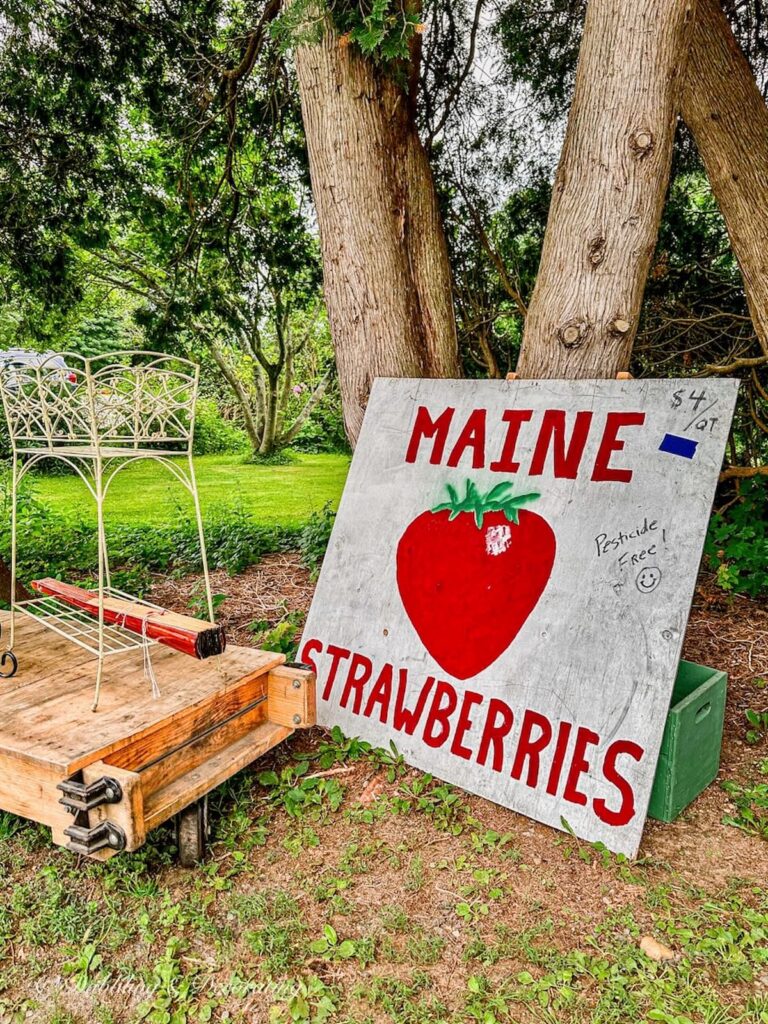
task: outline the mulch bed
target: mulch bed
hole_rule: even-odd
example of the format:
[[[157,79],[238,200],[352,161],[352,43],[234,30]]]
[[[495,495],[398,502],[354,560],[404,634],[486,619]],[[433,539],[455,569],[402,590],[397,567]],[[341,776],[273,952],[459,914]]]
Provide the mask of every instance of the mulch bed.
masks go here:
[[[254,645],[253,631],[248,628],[253,622],[266,621],[273,627],[290,613],[299,612],[304,615],[308,612],[314,590],[314,583],[308,570],[297,553],[279,553],[265,556],[259,563],[233,577],[222,569],[211,573],[212,594],[225,594],[226,598],[218,609],[218,618],[224,626],[229,640],[235,644]],[[158,577],[149,596],[152,601],[178,612],[190,613],[190,601],[194,598],[199,602],[201,591],[201,578],[197,575],[180,578]]]

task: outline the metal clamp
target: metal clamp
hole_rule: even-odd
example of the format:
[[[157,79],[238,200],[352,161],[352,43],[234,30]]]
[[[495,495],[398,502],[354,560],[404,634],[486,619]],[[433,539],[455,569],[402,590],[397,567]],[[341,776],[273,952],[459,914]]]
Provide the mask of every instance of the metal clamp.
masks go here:
[[[108,848],[117,852],[124,850],[126,845],[126,837],[123,829],[109,821],[103,821],[92,828],[74,825],[64,829],[64,834],[70,838],[68,849],[79,854],[89,856],[101,849]]]
[[[105,776],[90,783],[85,783],[69,779],[59,783],[57,787],[64,795],[58,802],[64,806],[73,814],[83,811],[88,811],[102,805],[119,803],[123,795],[122,789],[118,781],[113,778]]]

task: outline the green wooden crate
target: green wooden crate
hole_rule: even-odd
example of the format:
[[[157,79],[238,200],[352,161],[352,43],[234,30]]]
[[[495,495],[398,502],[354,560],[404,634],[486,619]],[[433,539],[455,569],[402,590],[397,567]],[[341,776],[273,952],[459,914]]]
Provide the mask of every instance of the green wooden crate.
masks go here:
[[[719,767],[723,728],[727,681],[727,673],[682,660],[679,666],[664,734],[648,811],[649,817],[670,823],[715,779]]]

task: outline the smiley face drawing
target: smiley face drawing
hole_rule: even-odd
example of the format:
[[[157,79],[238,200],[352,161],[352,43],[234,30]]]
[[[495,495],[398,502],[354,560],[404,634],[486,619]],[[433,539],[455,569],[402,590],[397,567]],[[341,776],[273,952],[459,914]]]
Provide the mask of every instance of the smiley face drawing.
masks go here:
[[[641,570],[636,578],[636,587],[640,593],[647,594],[655,590],[658,586],[661,580],[661,572],[659,568],[654,566],[648,566]]]

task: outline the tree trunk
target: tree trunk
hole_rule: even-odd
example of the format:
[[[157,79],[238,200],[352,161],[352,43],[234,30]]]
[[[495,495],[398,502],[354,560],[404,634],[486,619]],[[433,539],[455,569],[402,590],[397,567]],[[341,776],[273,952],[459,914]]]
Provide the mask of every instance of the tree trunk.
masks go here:
[[[328,24],[320,42],[298,46],[295,56],[312,183],[322,245],[325,296],[337,363],[346,430],[352,444],[356,440],[374,376],[459,377],[458,351],[446,244],[429,164],[415,128],[406,95],[399,85],[352,50]]]
[[[266,393],[266,399],[264,411],[264,423],[259,451],[260,455],[270,455],[274,450],[277,428],[279,382],[276,376],[265,373],[264,378]]]
[[[528,312],[517,373],[519,377],[612,377],[628,366],[669,177],[675,125],[676,85],[687,48],[693,0],[589,0],[572,105],[556,178],[537,281]]]
[[[768,204],[768,110],[747,62],[736,41],[718,0],[698,0],[687,69],[681,83],[680,108],[682,116],[692,133],[726,224],[732,247],[742,272],[749,309],[763,353],[768,356]]]
[[[258,451],[261,443],[262,433],[262,426],[254,418],[251,401],[247,390],[238,377],[237,373],[230,365],[225,354],[215,341],[208,340],[208,348],[216,363],[231,389],[238,402],[244,418],[245,428],[254,454]]]

